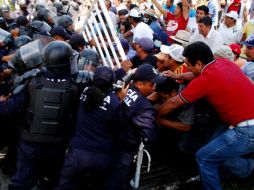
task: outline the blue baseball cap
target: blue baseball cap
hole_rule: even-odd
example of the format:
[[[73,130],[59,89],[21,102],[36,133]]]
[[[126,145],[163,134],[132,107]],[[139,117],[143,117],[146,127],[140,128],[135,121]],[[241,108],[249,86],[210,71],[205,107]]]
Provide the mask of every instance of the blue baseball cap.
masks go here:
[[[159,75],[158,71],[151,65],[149,64],[141,64],[143,65],[139,66],[135,72],[134,76],[134,80],[137,81],[150,81],[154,83],[159,83],[163,82],[166,78]]]
[[[241,42],[241,44],[249,47],[253,47],[254,45],[254,33],[252,34],[243,42]]]
[[[56,26],[51,30],[50,34],[51,32],[51,36],[60,36],[64,38],[65,39],[70,39],[70,34],[69,36],[65,29],[61,26]]]
[[[134,43],[138,44],[142,49],[148,52],[152,52],[154,47],[154,43],[152,39],[148,38],[135,38],[134,41]]]
[[[104,66],[100,66],[102,67],[97,67],[95,71],[93,79],[95,83],[102,85],[105,84],[110,84],[114,82],[115,78],[113,70],[111,68]]]

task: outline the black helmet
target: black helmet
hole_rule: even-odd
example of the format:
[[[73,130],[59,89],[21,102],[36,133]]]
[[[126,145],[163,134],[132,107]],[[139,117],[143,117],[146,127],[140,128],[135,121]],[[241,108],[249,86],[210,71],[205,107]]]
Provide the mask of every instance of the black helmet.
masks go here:
[[[65,28],[66,28],[70,25],[74,23],[72,18],[68,15],[64,15],[60,16],[56,18],[56,23],[55,21],[56,25],[61,26]]]
[[[70,74],[70,60],[73,54],[73,51],[71,47],[68,43],[61,41],[55,41],[51,42],[44,48],[43,53],[43,58],[45,65],[49,72],[51,72],[57,74]]]
[[[14,48],[18,49],[24,45],[29,43],[33,41],[32,40],[30,37],[23,35],[18,37],[14,40]]]
[[[40,9],[37,13],[37,19],[41,21],[44,21],[48,23],[49,19],[49,18],[53,18],[53,16],[49,10],[45,8]]]
[[[45,10],[45,6],[42,4],[36,4],[35,9],[37,13],[39,10],[44,8]]]
[[[95,50],[91,49],[86,49],[82,51],[79,55],[78,66],[78,70],[83,70],[83,69],[86,64],[92,64],[92,66],[97,67],[99,64],[100,66],[100,61],[99,56]]]
[[[30,25],[30,26],[35,32],[39,32],[38,33],[43,31],[50,32],[52,28],[45,22],[44,21],[34,20]]]
[[[42,57],[41,53],[43,48],[42,42],[41,44],[40,40],[36,40],[22,46],[21,48],[17,50],[14,56],[11,60],[12,65],[13,65],[17,73],[22,74],[27,71],[35,67],[35,66],[42,65],[43,61],[42,62]]]
[[[54,2],[53,5],[57,10],[57,13],[61,13],[63,10],[63,4],[62,3],[57,1],[58,2]]]

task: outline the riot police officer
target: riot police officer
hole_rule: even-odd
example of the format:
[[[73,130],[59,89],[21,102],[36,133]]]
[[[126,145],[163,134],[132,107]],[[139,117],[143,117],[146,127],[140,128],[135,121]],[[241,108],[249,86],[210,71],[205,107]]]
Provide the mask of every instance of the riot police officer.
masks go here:
[[[70,141],[69,148],[61,174],[58,190],[65,189],[70,189],[74,190],[79,188],[79,186],[84,179],[81,179],[83,173],[92,173],[98,174],[106,171],[112,164],[114,152],[114,148],[117,143],[115,142],[117,135],[118,127],[115,123],[115,118],[117,111],[119,105],[120,107],[120,100],[116,93],[111,91],[114,80],[114,72],[108,67],[103,66],[97,68],[95,71],[93,81],[86,87],[81,95],[76,127],[75,132]],[[122,98],[124,95],[124,88],[120,97]],[[101,184],[97,178],[97,185]],[[92,188],[96,190],[96,187]]]
[[[60,26],[64,27],[69,35],[73,35],[75,33],[74,28],[74,22],[72,18],[73,17],[71,17],[68,15],[64,15],[60,16],[56,18],[55,17],[56,23],[54,23],[58,26]]]
[[[29,189],[37,185],[38,179],[46,177],[50,182],[46,189],[52,189],[57,178],[58,174],[64,155],[66,142],[68,141],[68,136],[72,128],[74,111],[75,107],[77,88],[71,83],[70,72],[70,58],[72,55],[72,49],[67,43],[59,41],[52,41],[43,49],[43,58],[47,71],[31,79],[26,89],[28,94],[27,97],[27,106],[24,107],[22,126],[21,135],[21,140],[19,148],[17,163],[17,172],[11,179],[12,183],[9,189]],[[26,59],[29,62],[33,61],[27,56]]]

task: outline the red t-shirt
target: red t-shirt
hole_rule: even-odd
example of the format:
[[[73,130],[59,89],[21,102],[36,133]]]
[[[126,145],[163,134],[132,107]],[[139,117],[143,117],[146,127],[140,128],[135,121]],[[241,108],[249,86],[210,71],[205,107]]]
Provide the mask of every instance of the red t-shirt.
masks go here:
[[[188,22],[188,19],[186,19],[182,16],[181,16],[177,18],[171,13],[169,12],[167,12],[166,23],[167,21],[166,31],[169,37],[171,36],[175,36],[175,34],[176,34],[178,30],[185,30]],[[170,38],[168,38],[168,41],[171,43],[174,41]]]
[[[209,64],[204,68],[202,73],[197,77],[191,81],[189,85],[180,93],[180,97],[187,102],[193,102],[201,98],[205,98],[216,110],[220,115],[221,118],[228,124],[232,125],[236,125],[241,122],[250,119],[254,119],[254,85],[251,80],[247,78],[238,66],[230,61],[225,59],[217,59],[217,60]]]

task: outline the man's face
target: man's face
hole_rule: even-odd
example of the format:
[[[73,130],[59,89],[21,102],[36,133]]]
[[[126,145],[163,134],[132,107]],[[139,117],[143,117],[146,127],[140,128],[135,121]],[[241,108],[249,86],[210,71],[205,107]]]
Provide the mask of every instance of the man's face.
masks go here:
[[[127,20],[127,17],[124,15],[119,15],[119,20],[121,23]]]
[[[226,16],[225,15],[225,19],[224,22],[227,27],[229,27],[235,24],[235,20],[233,18]]]
[[[170,55],[166,54],[165,53],[164,66],[165,67],[168,69],[169,69],[174,72],[174,69],[173,68],[176,63],[176,62]]]
[[[169,8],[172,6],[171,0],[167,0],[166,3],[166,7]]]
[[[247,60],[250,61],[254,61],[254,46],[250,47],[251,46],[246,46],[245,53],[247,57]]]
[[[138,83],[138,88],[141,93],[145,96],[147,96],[154,92],[155,91],[155,87],[156,87],[155,83],[154,83],[150,81],[138,81],[139,85]]]
[[[196,76],[199,76],[201,72],[203,67],[202,66],[200,63],[201,62],[196,63],[194,66],[189,62],[188,61],[187,57],[186,59],[185,57],[185,62],[187,66],[187,70],[191,72]]]
[[[203,10],[199,10],[199,8],[196,12],[196,20],[197,22],[202,18],[205,16],[206,16],[204,11]]]
[[[210,26],[206,26],[206,25],[202,23],[198,23],[198,25],[199,33],[205,37],[206,37],[210,30]]]
[[[135,50],[138,57],[141,57],[141,55],[143,51],[142,47],[138,44],[135,44]]]
[[[181,15],[182,13],[181,8],[178,6],[177,5],[174,11],[174,15],[177,16]]]

